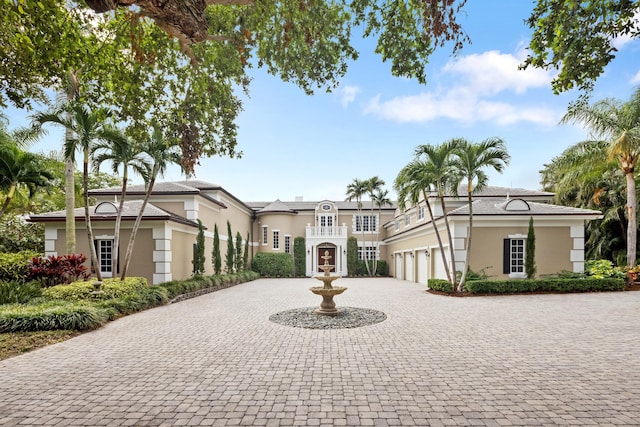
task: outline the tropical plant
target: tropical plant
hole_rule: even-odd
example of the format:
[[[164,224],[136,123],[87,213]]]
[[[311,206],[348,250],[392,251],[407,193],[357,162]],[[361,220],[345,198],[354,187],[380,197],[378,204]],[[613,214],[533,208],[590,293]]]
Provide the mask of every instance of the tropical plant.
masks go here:
[[[389,192],[385,189],[377,188],[374,193],[371,194],[372,205],[374,204],[378,207],[377,213],[378,213],[376,221],[376,247],[378,247],[379,241],[380,223],[381,213],[382,209],[385,205],[392,206],[392,202],[388,196]],[[373,271],[377,273],[378,256],[376,255],[373,261]]]
[[[40,223],[31,223],[26,221],[20,216],[9,215],[0,218],[0,252],[7,252],[14,253],[27,250],[44,253],[44,225]]]
[[[129,176],[129,167],[140,176],[145,176],[150,169],[150,165],[143,156],[138,146],[123,134],[118,135],[114,138],[96,143],[93,148],[93,159],[94,171],[98,171],[102,163],[107,162],[111,162],[111,170],[115,175],[122,166],[122,189],[116,216],[114,230],[114,250],[112,256],[112,271],[116,274],[119,263],[121,224]]]
[[[610,158],[617,160],[620,168],[625,176],[627,192],[627,266],[632,267],[636,264],[637,241],[637,201],[635,177],[635,172],[640,156],[640,89],[638,87],[626,103],[615,99],[605,99],[590,105],[585,103],[576,103],[570,106],[568,112],[562,119],[561,123],[580,123],[584,125],[595,135],[604,139],[608,144],[608,151]]]
[[[457,191],[455,169],[451,163],[452,155],[457,145],[455,140],[450,140],[436,146],[428,144],[423,144],[416,147],[415,152],[416,157],[420,158],[424,157],[429,166],[430,172],[434,180],[435,189],[440,202],[444,222],[449,246],[451,265],[451,273],[452,283],[455,288],[457,277],[455,254],[452,235],[446,207],[445,196],[445,191],[448,190],[457,195]],[[447,264],[444,248],[440,244],[440,250],[443,257],[443,262]],[[432,215],[431,220],[435,221]]]
[[[178,153],[177,143],[174,139],[165,138],[161,130],[155,125],[152,132],[142,143],[140,150],[148,156],[148,163],[151,164],[151,169],[144,176],[146,188],[144,199],[133,226],[128,244],[123,266],[120,276],[121,280],[125,280],[133,252],[136,236],[146,207],[153,190],[156,180],[159,176],[163,176],[170,164],[180,164],[180,157]]]
[[[50,255],[46,257],[33,257],[29,264],[29,269],[26,275],[26,279],[30,281],[40,281],[43,286],[49,287],[80,280],[85,281],[89,279],[90,275],[87,268],[84,264],[88,258],[82,254],[70,254],[61,256]]]
[[[22,187],[27,188],[30,199],[35,194],[36,190],[49,187],[53,176],[44,166],[40,160],[40,157],[22,150],[15,144],[0,141],[0,189],[4,194],[4,201],[0,209],[0,218],[6,213],[17,191]]]
[[[356,232],[359,227],[362,237],[360,244],[364,246],[362,251],[363,259],[366,259],[365,249],[364,229],[364,225],[362,211],[362,197],[366,194],[368,186],[367,182],[359,179],[355,178],[352,183],[348,184],[346,194],[347,196],[346,201],[356,201],[357,205],[356,224]],[[369,275],[371,275],[369,264],[365,261]]]
[[[472,143],[462,138],[458,139],[452,140],[456,147],[454,151],[455,156],[452,161],[453,167],[455,167],[460,181],[465,183],[469,214],[469,226],[466,247],[466,253],[463,271],[460,281],[457,288],[458,292],[462,292],[465,283],[470,261],[473,225],[473,207],[472,194],[484,188],[488,182],[488,178],[483,169],[488,168],[492,168],[498,172],[502,172],[504,168],[508,163],[510,158],[503,140],[494,137],[485,140],[479,143]]]
[[[93,240],[93,232],[89,207],[88,189],[89,173],[89,164],[94,145],[100,141],[113,141],[121,138],[121,132],[116,128],[108,125],[106,121],[111,114],[109,110],[102,108],[91,110],[81,103],[74,102],[64,104],[51,112],[38,112],[32,118],[32,124],[36,131],[41,131],[44,124],[50,123],[73,131],[74,137],[65,141],[64,152],[65,158],[75,162],[76,151],[81,151],[83,158],[83,193],[85,220],[87,232],[88,243],[90,250],[91,262],[95,269],[95,273],[98,280],[102,280],[101,270]]]
[[[455,284],[456,278],[452,275],[449,262],[447,260],[440,232],[436,223],[430,200],[430,193],[435,185],[436,179],[433,170],[433,165],[429,162],[420,159],[416,159],[401,169],[394,181],[394,188],[398,195],[398,206],[402,211],[406,211],[409,206],[417,206],[421,198],[424,200],[440,250],[441,255],[447,278],[451,284]]]

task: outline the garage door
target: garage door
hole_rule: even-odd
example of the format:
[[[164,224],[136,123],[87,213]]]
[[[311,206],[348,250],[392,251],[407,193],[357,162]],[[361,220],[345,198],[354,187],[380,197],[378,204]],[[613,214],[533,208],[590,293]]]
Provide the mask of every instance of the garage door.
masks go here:
[[[413,282],[414,280],[413,274],[414,270],[413,265],[413,257],[410,252],[404,252],[403,256],[405,260],[405,280]]]
[[[402,272],[403,271],[402,266],[402,258],[399,254],[395,254],[395,278],[402,280],[403,277]]]
[[[424,255],[424,251],[418,251],[416,255],[417,258],[416,261],[417,272],[416,283],[427,284],[428,272],[427,267],[428,263],[427,262],[427,257]]]
[[[442,258],[441,252],[439,248],[437,248],[432,250],[431,257],[433,268],[433,277],[439,279],[443,279],[447,280],[447,276],[445,267]],[[450,261],[450,257],[447,251],[447,248],[445,248],[446,257],[448,262]]]

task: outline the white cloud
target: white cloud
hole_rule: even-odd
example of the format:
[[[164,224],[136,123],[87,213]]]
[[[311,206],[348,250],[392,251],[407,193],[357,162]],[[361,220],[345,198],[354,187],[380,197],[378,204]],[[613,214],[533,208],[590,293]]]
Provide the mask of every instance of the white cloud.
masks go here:
[[[636,38],[631,35],[627,34],[619,36],[612,40],[612,46],[619,50],[632,41]],[[640,9],[639,7],[631,20],[634,24],[636,29],[640,23]]]
[[[343,107],[344,108],[345,108],[351,103],[355,101],[356,95],[360,92],[360,88],[356,86],[344,86],[342,90],[342,94],[341,103]]]
[[[549,87],[554,75],[548,71],[532,68],[519,71],[518,66],[524,61],[524,50],[518,56],[494,51],[489,51],[481,54],[473,54],[451,61],[444,66],[442,79],[448,79],[448,86],[436,90],[408,96],[398,97],[383,101],[380,94],[370,100],[364,109],[365,114],[373,114],[388,120],[399,122],[426,122],[442,118],[466,123],[483,122],[493,122],[503,125],[511,124],[522,121],[548,125],[555,125],[562,113],[538,107],[526,106],[526,97],[518,104],[505,102],[499,95],[522,96],[530,89]]]
[[[636,84],[640,83],[640,70],[632,77],[631,82],[631,84]]]

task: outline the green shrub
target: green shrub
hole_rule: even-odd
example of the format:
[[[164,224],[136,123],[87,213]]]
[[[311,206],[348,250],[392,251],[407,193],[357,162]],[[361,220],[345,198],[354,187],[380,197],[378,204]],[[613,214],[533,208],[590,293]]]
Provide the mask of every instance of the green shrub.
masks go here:
[[[428,279],[428,288],[432,290],[450,293],[454,292],[453,291],[453,286],[448,280],[442,279]]]
[[[301,277],[305,276],[306,272],[306,247],[305,238],[299,236],[294,239],[294,246],[293,250],[294,262],[294,277]]]
[[[378,260],[377,263],[376,270],[374,274],[376,276],[388,276],[388,265],[386,261],[382,260]],[[364,260],[357,260],[356,263],[355,276],[367,276],[368,274],[367,268]],[[370,268],[372,268],[372,263],[370,263]]]
[[[264,253],[260,252],[255,255],[252,262],[252,270],[258,273],[263,277],[289,277],[293,275],[293,258],[290,254],[282,253]]]
[[[125,315],[137,312],[149,308],[165,304],[169,301],[169,292],[166,288],[159,286],[152,286],[136,290],[137,292],[119,297],[100,301],[97,306],[106,311],[109,315],[109,319],[112,320],[121,315]]]
[[[78,281],[67,285],[58,285],[43,290],[43,297],[52,300],[66,300],[77,301],[91,299],[95,299],[96,295],[92,294],[93,288],[93,281]],[[99,297],[103,299],[119,298],[135,294],[142,289],[149,288],[146,279],[142,277],[129,277],[122,281],[117,278],[111,278],[103,280],[102,289],[104,293]]]
[[[623,278],[627,276],[623,268],[615,267],[611,261],[604,259],[598,260],[590,260],[585,263],[585,273],[589,276],[599,279],[612,277]]]
[[[357,275],[358,251],[358,242],[356,236],[349,236],[347,239],[347,271],[349,276],[353,276]]]
[[[93,305],[86,303],[63,301],[51,301],[36,305],[15,304],[6,306],[0,311],[0,332],[36,331],[45,330],[57,330],[61,329],[72,330],[82,330],[95,329],[108,321],[108,313]]]
[[[33,298],[40,296],[42,291],[39,282],[27,282],[15,280],[13,281],[0,281],[0,304],[26,303]]]
[[[33,257],[37,257],[41,254],[31,251],[23,251],[16,253],[0,253],[0,281],[24,280],[26,277],[29,270],[29,264]]]
[[[604,291],[621,291],[625,289],[625,283],[624,279],[618,278],[606,278],[602,279],[592,278],[548,278],[550,279],[520,280],[492,280],[470,281],[466,283],[466,291],[473,293],[508,293],[531,292],[581,292]]]
[[[27,250],[38,253],[44,252],[44,224],[40,223],[29,223],[19,216],[11,215],[6,215],[0,219],[0,252],[16,253]]]

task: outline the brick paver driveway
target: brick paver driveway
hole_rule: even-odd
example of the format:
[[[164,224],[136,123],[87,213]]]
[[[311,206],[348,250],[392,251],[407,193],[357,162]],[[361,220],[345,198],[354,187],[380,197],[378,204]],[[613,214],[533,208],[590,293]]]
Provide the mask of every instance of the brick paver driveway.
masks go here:
[[[269,315],[288,309],[318,305],[321,299],[307,291],[315,283],[312,279],[289,280],[259,280],[183,302],[126,317],[72,340],[0,362],[0,425],[139,425],[510,425],[640,425],[640,292],[590,294],[457,298],[426,294],[421,286],[390,279],[342,279],[336,283],[350,288],[336,299],[338,305],[378,309],[388,314],[386,322],[350,330],[310,330],[287,327],[269,322]]]

